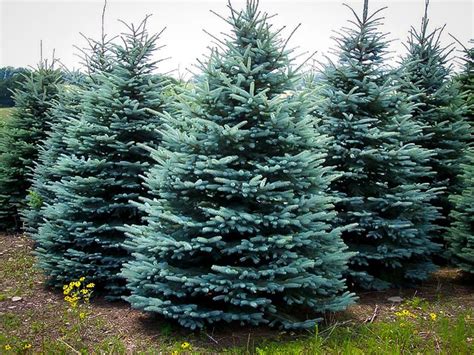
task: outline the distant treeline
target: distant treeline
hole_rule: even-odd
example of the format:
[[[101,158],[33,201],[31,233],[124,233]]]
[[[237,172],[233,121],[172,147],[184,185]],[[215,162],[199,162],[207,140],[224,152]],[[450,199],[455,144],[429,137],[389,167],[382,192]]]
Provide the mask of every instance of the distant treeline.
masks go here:
[[[21,75],[29,72],[29,69],[23,68],[16,68],[9,66],[0,68],[0,107],[9,107],[14,106],[13,94],[12,91],[20,87],[20,84],[24,77]]]
[[[21,87],[21,84],[25,79],[24,75],[30,73],[30,69],[22,67],[15,68],[15,67],[8,66],[6,67],[0,67],[0,107],[12,107],[15,105],[13,95],[13,91]],[[65,82],[78,83],[83,79],[83,74],[78,71],[63,71],[63,78]]]

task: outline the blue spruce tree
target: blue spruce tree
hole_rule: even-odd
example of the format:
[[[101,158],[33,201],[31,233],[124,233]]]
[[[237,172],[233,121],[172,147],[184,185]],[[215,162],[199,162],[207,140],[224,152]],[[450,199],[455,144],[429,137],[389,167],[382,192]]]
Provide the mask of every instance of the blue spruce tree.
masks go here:
[[[401,89],[411,97],[414,104],[413,119],[422,127],[423,133],[416,143],[435,153],[429,159],[428,164],[437,175],[422,177],[421,182],[426,182],[443,189],[434,202],[436,206],[440,208],[440,216],[436,221],[437,226],[436,241],[443,244],[443,236],[451,222],[449,216],[452,206],[449,200],[449,195],[459,193],[460,187],[461,165],[469,137],[469,126],[465,119],[466,107],[458,89],[458,85],[451,80],[451,67],[448,63],[448,57],[451,51],[441,45],[440,40],[443,28],[439,28],[430,32],[427,12],[429,1],[425,2],[425,11],[419,31],[414,28],[410,31],[407,48],[407,53],[402,62],[402,78],[404,82]]]
[[[471,128],[469,141],[472,146],[473,142],[472,130],[474,126],[474,39],[470,39],[471,48],[463,46],[464,57],[461,58],[464,65],[463,71],[455,78],[457,84],[460,91],[461,95],[465,102],[467,109],[465,117]]]
[[[450,255],[450,261],[463,270],[474,275],[474,149],[472,146],[466,153],[467,156],[466,163],[462,165],[463,171],[461,179],[462,184],[461,192],[457,195],[452,195],[450,198],[455,208],[451,212],[451,217],[453,221],[448,234],[447,239]]]
[[[84,276],[93,281],[111,299],[123,295],[125,291],[123,279],[118,275],[124,261],[128,259],[128,252],[121,246],[126,237],[120,228],[125,224],[140,222],[140,212],[130,201],[145,193],[140,177],[152,162],[147,151],[139,147],[139,143],[146,143],[156,147],[160,140],[158,129],[161,121],[155,112],[163,109],[161,94],[167,83],[158,79],[152,72],[156,63],[151,60],[159,34],[151,36],[147,35],[145,19],[138,27],[128,25],[128,32],[121,35],[122,45],[112,45],[113,61],[109,70],[94,74],[94,81],[82,96],[80,103],[80,115],[65,128],[64,136],[65,152],[60,155],[54,166],[55,178],[49,188],[54,198],[40,209],[43,222],[38,227],[36,251],[40,265],[48,275],[50,284],[59,287],[72,279]]]
[[[244,10],[238,11],[229,6],[231,16],[225,20],[231,27],[231,34],[224,40],[217,39],[220,50],[213,50],[193,90],[184,95],[185,99],[176,115],[164,115],[163,143],[159,150],[150,149],[156,162],[145,178],[151,197],[144,198],[140,208],[145,214],[143,226],[131,226],[126,244],[134,257],[122,270],[132,295],[127,298],[134,308],[156,313],[177,321],[180,325],[193,329],[221,321],[254,325],[265,324],[287,328],[313,328],[322,312],[343,310],[352,300],[352,295],[346,292],[343,277],[349,255],[341,239],[339,228],[331,229],[330,222],[335,216],[333,199],[328,193],[328,186],[334,175],[329,168],[323,167],[324,155],[321,151],[328,139],[316,133],[306,98],[297,93],[291,94],[298,76],[292,68],[288,50],[277,32],[273,32],[267,21],[268,15],[258,11],[258,1],[248,1]]]
[[[470,136],[470,148],[467,149],[465,161],[462,166],[463,172],[461,179],[461,192],[455,195],[451,195],[450,199],[454,206],[450,216],[452,221],[447,240],[450,256],[450,261],[467,273],[474,274],[474,151],[473,140],[474,118],[474,48],[465,48],[465,66],[463,72],[458,76],[457,81],[460,85],[462,95],[465,100],[468,107],[467,117],[468,121],[471,125]]]
[[[58,99],[58,87],[62,80],[62,73],[54,67],[55,62],[53,58],[53,63],[48,63],[47,60],[42,60],[36,69],[24,75],[20,88],[14,92],[15,109],[13,115],[1,126],[0,143],[0,230],[21,230],[20,212],[25,206],[25,200],[30,184],[29,178],[40,147],[49,127],[49,117],[48,113],[51,108],[51,103]]]
[[[89,48],[81,49],[83,62],[87,69],[87,74],[70,73],[74,77],[79,77],[79,80],[74,80],[75,84],[65,84],[58,87],[58,100],[54,101],[48,114],[49,116],[50,127],[46,134],[44,144],[39,147],[38,159],[35,163],[26,207],[22,212],[25,233],[33,238],[37,237],[38,228],[42,221],[42,213],[41,208],[47,204],[53,203],[54,193],[50,187],[63,176],[56,168],[56,162],[62,154],[67,154],[67,145],[64,139],[68,127],[77,125],[82,108],[81,100],[86,90],[92,90],[98,74],[110,72],[113,61],[113,57],[110,51],[111,44],[104,34],[100,42],[87,37]]]
[[[423,129],[410,118],[411,107],[405,95],[398,91],[399,87],[393,72],[385,66],[387,47],[386,35],[377,31],[382,19],[378,15],[383,8],[369,14],[367,0],[365,0],[362,18],[351,8],[354,16],[353,26],[345,29],[337,40],[337,63],[330,62],[324,67],[323,89],[321,95],[326,99],[319,113],[322,117],[321,130],[334,138],[329,147],[327,164],[336,168],[343,176],[332,183],[331,188],[340,199],[336,206],[339,213],[337,223],[342,225],[357,224],[357,227],[343,231],[343,238],[351,251],[359,253],[350,260],[350,279],[356,286],[368,289],[380,289],[425,279],[435,269],[430,257],[438,248],[430,239],[433,228],[433,220],[437,218],[438,212],[431,202],[437,192],[427,184],[417,183],[421,176],[433,176],[426,162],[432,157],[431,152],[415,144]]]

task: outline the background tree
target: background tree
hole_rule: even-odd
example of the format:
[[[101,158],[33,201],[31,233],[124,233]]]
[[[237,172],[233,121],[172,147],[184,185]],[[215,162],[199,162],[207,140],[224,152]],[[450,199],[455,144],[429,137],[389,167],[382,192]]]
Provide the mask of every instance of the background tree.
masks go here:
[[[289,55],[292,51],[285,48],[285,43],[267,22],[269,16],[258,11],[258,1],[248,1],[244,10],[236,11],[229,5],[231,16],[225,20],[232,28],[227,40],[216,39],[221,51],[212,51],[207,63],[201,63],[202,74],[181,105],[180,114],[164,115],[163,145],[159,150],[150,149],[156,162],[145,178],[152,197],[143,199],[140,209],[145,212],[144,224],[129,227],[131,239],[125,241],[134,258],[125,265],[123,272],[132,295],[127,298],[133,307],[160,314],[192,329],[221,321],[255,325],[264,324],[289,328],[312,328],[320,318],[314,314],[345,309],[353,297],[344,290],[343,274],[349,256],[341,239],[339,228],[331,229],[330,222],[334,217],[333,200],[326,190],[334,177],[329,168],[322,166],[324,154],[320,151],[326,144],[327,139],[317,133],[304,96],[290,94],[298,78],[290,63]]]
[[[408,38],[407,53],[402,62],[402,79],[404,83],[402,90],[410,96],[414,104],[413,119],[423,128],[423,133],[416,142],[421,146],[435,153],[427,163],[437,175],[433,177],[427,176],[422,178],[420,182],[428,182],[437,187],[444,189],[443,194],[439,194],[434,202],[436,206],[440,208],[441,214],[437,221],[437,241],[442,243],[446,228],[450,223],[449,215],[452,205],[449,200],[448,196],[459,192],[461,170],[460,166],[469,136],[469,127],[465,121],[466,108],[456,84],[451,79],[452,68],[448,61],[451,50],[441,45],[440,40],[443,28],[437,28],[430,32],[428,26],[429,22],[427,13],[429,1],[425,2],[425,11],[419,31],[412,27]]]
[[[450,196],[450,200],[454,206],[450,216],[453,222],[450,229],[447,239],[450,255],[450,260],[457,266],[466,272],[474,274],[474,155],[473,136],[472,131],[474,127],[474,48],[469,48],[463,47],[465,56],[464,59],[464,70],[455,78],[460,87],[460,90],[468,108],[467,113],[467,121],[471,124],[470,133],[470,147],[466,152],[466,157],[465,162],[462,166],[463,172],[461,190],[459,194]]]
[[[467,153],[467,158],[466,163],[462,165],[463,170],[462,181],[462,189],[460,194],[451,196],[451,200],[454,205],[451,215],[453,222],[449,231],[447,238],[450,254],[450,261],[463,270],[474,275],[474,149],[472,146]]]
[[[431,202],[436,193],[427,184],[417,183],[421,176],[433,176],[426,164],[432,153],[414,143],[422,133],[421,127],[409,117],[412,106],[405,95],[398,91],[399,87],[392,72],[386,66],[387,40],[377,29],[381,24],[380,9],[369,15],[367,0],[365,0],[362,18],[349,6],[354,16],[352,28],[345,28],[337,40],[337,63],[329,62],[324,68],[321,94],[326,100],[318,114],[322,116],[321,130],[334,138],[329,145],[327,165],[334,167],[343,176],[332,183],[331,188],[340,199],[336,206],[339,214],[335,224],[344,225],[354,224],[358,226],[343,232],[343,238],[350,250],[359,253],[351,259],[350,268],[351,281],[360,287],[379,289],[426,279],[435,268],[431,261],[431,256],[438,248],[430,239],[433,228],[432,222],[438,214]]]
[[[162,111],[163,105],[160,94],[167,82],[157,81],[153,73],[157,61],[151,61],[159,35],[147,35],[145,19],[138,27],[127,25],[128,31],[120,36],[122,43],[111,46],[113,58],[110,69],[96,74],[93,82],[83,95],[78,120],[66,128],[63,140],[67,151],[57,159],[54,169],[57,177],[50,187],[54,197],[53,201],[44,205],[41,210],[43,220],[38,229],[36,251],[40,265],[48,275],[50,284],[59,288],[68,281],[83,276],[96,283],[98,290],[104,291],[109,298],[120,297],[124,292],[124,281],[118,274],[123,263],[129,256],[122,246],[125,236],[120,228],[127,223],[139,223],[141,213],[129,202],[145,194],[140,176],[149,167],[149,152],[139,147],[140,142],[156,147],[161,138],[157,131],[161,122],[155,111]]]
[[[49,126],[49,118],[48,113],[51,107],[51,103],[58,99],[58,86],[62,81],[61,71],[55,68],[54,58],[50,65],[47,60],[41,61],[37,68],[25,76],[20,88],[15,91],[14,97],[16,108],[9,120],[7,120],[1,128],[0,141],[0,230],[17,230],[21,228],[19,214],[24,205],[24,200],[30,185],[29,178],[30,171],[37,156],[39,148]]]
[[[30,188],[26,198],[27,204],[22,212],[22,217],[26,234],[36,239],[37,229],[42,220],[42,215],[41,208],[46,204],[50,204],[54,199],[54,194],[49,187],[62,176],[57,174],[56,167],[56,163],[59,157],[66,152],[66,144],[63,139],[69,125],[77,124],[81,108],[80,103],[84,88],[73,85],[64,85],[59,89],[58,96],[58,100],[54,102],[50,110],[49,114],[51,126],[46,134],[46,138],[43,145],[39,147],[38,157],[34,165]]]
[[[38,158],[34,166],[29,193],[27,197],[28,204],[22,212],[25,231],[32,239],[37,237],[38,227],[42,221],[42,207],[53,203],[55,196],[52,186],[61,179],[62,175],[56,168],[56,163],[62,154],[67,154],[67,144],[64,139],[69,126],[77,125],[82,109],[81,102],[85,93],[89,90],[93,90],[95,85],[100,85],[96,79],[98,75],[110,74],[114,59],[111,49],[113,38],[108,39],[104,32],[99,41],[85,37],[89,47],[79,49],[82,55],[82,62],[87,70],[87,74],[80,73],[75,71],[68,74],[69,81],[59,87],[58,100],[53,103],[49,113],[51,126],[43,145],[39,149]]]
[[[0,68],[0,107],[10,107],[14,106],[14,101],[13,92],[20,88],[20,84],[24,79],[24,74],[28,74],[28,69],[24,68],[2,67],[4,68]]]
[[[468,123],[470,124],[471,130],[470,144],[472,145],[472,127],[474,127],[474,47],[469,48],[464,46],[460,43],[462,47],[464,52],[464,56],[462,59],[464,65],[463,69],[455,79],[459,86],[459,89],[465,101],[467,107],[466,118]],[[470,44],[474,45],[474,40],[470,40]]]

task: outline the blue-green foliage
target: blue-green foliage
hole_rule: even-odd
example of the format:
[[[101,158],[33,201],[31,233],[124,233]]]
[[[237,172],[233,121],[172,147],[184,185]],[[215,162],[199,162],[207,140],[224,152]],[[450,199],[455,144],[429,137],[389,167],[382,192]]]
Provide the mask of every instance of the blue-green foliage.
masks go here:
[[[470,142],[471,146],[466,152],[466,158],[462,166],[463,172],[461,179],[461,192],[456,195],[451,195],[450,199],[454,206],[450,216],[453,222],[451,226],[447,240],[450,253],[450,261],[465,271],[474,274],[474,148],[473,144],[474,114],[474,48],[465,49],[465,66],[463,71],[457,79],[460,85],[462,95],[468,105],[467,120],[471,124],[470,133]]]
[[[471,48],[463,47],[464,51],[464,56],[462,59],[464,63],[464,67],[462,72],[454,79],[458,85],[461,95],[465,102],[467,109],[465,116],[467,121],[470,125],[471,130],[470,133],[470,139],[469,141],[471,145],[474,144],[474,138],[472,134],[472,129],[474,129],[474,39],[472,39],[468,42],[470,42]]]
[[[24,200],[30,185],[29,178],[33,164],[37,157],[39,147],[46,136],[46,132],[49,127],[49,118],[48,113],[53,102],[58,99],[58,86],[62,81],[61,72],[43,60],[36,69],[24,75],[20,88],[15,91],[14,98],[16,107],[12,116],[2,125],[0,135],[0,230],[19,230],[21,226],[19,215],[24,206]]]
[[[47,189],[51,194],[53,200],[44,203],[40,211],[42,222],[35,237],[39,264],[47,274],[51,285],[59,287],[71,280],[83,276],[95,282],[99,290],[103,290],[111,298],[118,297],[125,292],[123,280],[118,274],[123,263],[129,256],[122,246],[125,236],[121,229],[125,223],[139,223],[141,213],[129,202],[145,194],[140,177],[148,167],[151,160],[149,152],[139,147],[139,143],[146,143],[156,147],[160,140],[158,129],[161,121],[154,111],[161,111],[163,106],[161,93],[167,84],[152,73],[156,63],[151,60],[159,35],[148,36],[145,28],[146,20],[137,27],[129,26],[128,32],[119,36],[123,43],[111,45],[112,58],[107,59],[107,70],[93,61],[93,80],[81,95],[79,114],[69,118],[67,126],[60,125],[58,133],[63,132],[63,151],[56,160],[53,168],[54,176]]]
[[[327,163],[341,173],[342,177],[332,183],[331,188],[341,200],[336,206],[339,213],[335,225],[346,225],[357,223],[356,227],[343,231],[343,238],[350,250],[359,253],[350,260],[350,280],[359,287],[379,289],[425,279],[435,269],[429,257],[438,249],[429,239],[433,229],[432,221],[437,217],[437,210],[430,204],[436,192],[426,184],[417,183],[421,176],[433,177],[426,163],[433,154],[414,143],[422,133],[422,129],[410,117],[411,106],[404,95],[398,92],[398,85],[393,74],[385,66],[387,47],[385,36],[376,29],[380,26],[379,10],[369,14],[366,0],[362,18],[352,10],[354,17],[352,28],[346,28],[337,40],[338,63],[330,62],[324,69],[323,87],[321,94],[326,100],[318,114],[322,116],[321,130],[335,139],[330,143]]]
[[[450,198],[455,207],[451,212],[451,217],[453,221],[447,237],[446,237],[448,244],[451,258],[450,261],[463,270],[474,275],[474,148],[471,147],[467,153],[466,163],[462,165],[463,171],[461,182],[462,192],[457,195],[452,195]]]
[[[427,13],[428,3],[426,3],[426,9],[419,31],[414,28],[411,29],[408,40],[407,53],[403,60],[402,67],[403,91],[412,97],[412,101],[415,105],[413,112],[413,118],[423,129],[423,133],[418,140],[418,144],[434,153],[428,163],[436,175],[423,177],[421,181],[443,189],[443,194],[440,194],[434,202],[440,209],[441,215],[436,222],[437,226],[436,240],[441,243],[447,227],[450,223],[449,215],[452,205],[449,200],[449,195],[459,193],[461,169],[460,165],[469,139],[469,126],[465,120],[466,108],[456,84],[450,79],[451,67],[448,63],[448,58],[451,51],[441,45],[440,38],[443,28],[429,31]]]
[[[42,219],[41,207],[45,204],[53,203],[54,195],[50,188],[53,182],[62,176],[57,174],[55,164],[60,155],[64,153],[66,148],[66,144],[63,139],[65,135],[67,127],[76,123],[81,108],[80,104],[80,100],[83,94],[83,89],[77,86],[67,85],[63,85],[59,90],[58,99],[51,108],[49,114],[51,125],[48,131],[43,145],[40,145],[37,160],[34,164],[33,174],[25,208],[22,212],[25,233],[35,239],[37,233],[37,229]]]
[[[323,167],[327,138],[316,133],[314,118],[308,115],[307,96],[291,92],[298,78],[290,63],[289,54],[277,32],[271,31],[266,14],[259,13],[257,1],[249,1],[244,11],[236,11],[229,6],[232,15],[227,20],[232,32],[226,40],[218,39],[221,50],[212,52],[194,89],[183,94],[184,102],[173,115],[164,115],[163,143],[160,149],[150,149],[156,163],[145,178],[152,197],[143,199],[140,209],[145,213],[144,225],[130,226],[126,244],[133,255],[133,260],[125,264],[123,274],[127,279],[131,295],[127,299],[133,307],[174,319],[181,325],[192,329],[222,321],[254,325],[265,324],[287,328],[313,328],[323,312],[342,310],[353,300],[352,295],[346,292],[343,277],[349,255],[340,237],[340,228],[331,229],[330,223],[335,217],[333,199],[326,189],[335,176],[329,167]]]
[[[72,73],[70,78],[77,77],[81,80],[75,80],[73,85],[70,80],[67,84],[59,86],[58,99],[52,102],[52,106],[48,113],[49,117],[50,127],[47,132],[44,144],[40,146],[37,160],[34,164],[30,190],[27,199],[27,206],[22,212],[25,233],[33,238],[37,237],[37,229],[43,218],[41,208],[45,205],[52,204],[54,200],[54,192],[51,188],[55,182],[61,179],[62,175],[56,168],[56,163],[61,154],[67,154],[67,144],[65,138],[67,127],[77,125],[82,108],[81,101],[86,91],[95,89],[99,85],[97,78],[111,72],[114,60],[110,42],[104,37],[100,42],[93,39],[88,39],[88,47],[82,50],[83,61],[87,64],[87,74],[78,75],[76,71]]]

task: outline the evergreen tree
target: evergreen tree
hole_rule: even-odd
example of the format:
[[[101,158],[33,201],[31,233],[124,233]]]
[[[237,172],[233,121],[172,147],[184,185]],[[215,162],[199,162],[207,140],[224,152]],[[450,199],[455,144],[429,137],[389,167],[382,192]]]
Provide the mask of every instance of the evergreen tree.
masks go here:
[[[332,183],[331,188],[340,199],[336,206],[339,213],[337,223],[342,225],[357,224],[357,227],[343,231],[343,239],[351,250],[359,253],[351,259],[350,270],[351,281],[361,288],[380,289],[426,279],[435,268],[430,259],[437,246],[429,240],[433,227],[432,222],[437,216],[437,210],[430,204],[436,193],[426,184],[417,183],[421,176],[433,176],[426,163],[431,156],[430,152],[414,143],[422,133],[420,127],[410,117],[411,106],[406,96],[398,91],[399,87],[392,71],[385,66],[387,47],[386,36],[378,31],[381,21],[378,15],[383,8],[368,14],[368,0],[365,0],[362,18],[349,6],[354,16],[353,27],[345,28],[337,40],[337,63],[330,62],[324,67],[323,89],[321,94],[326,99],[320,112],[322,119],[321,130],[334,138],[329,147],[327,164],[335,167],[343,176]]]
[[[133,253],[133,259],[125,265],[123,272],[132,295],[127,298],[134,308],[160,314],[192,329],[221,321],[255,325],[265,324],[287,328],[312,328],[319,319],[313,314],[344,309],[352,301],[352,295],[344,291],[343,273],[349,256],[340,237],[340,228],[331,229],[330,222],[335,216],[333,200],[326,189],[334,176],[329,168],[323,166],[322,148],[328,139],[317,134],[304,96],[291,94],[298,76],[291,66],[290,54],[277,32],[273,32],[267,21],[268,16],[258,11],[258,1],[248,1],[245,10],[237,11],[229,5],[231,16],[225,20],[233,29],[227,40],[217,39],[221,50],[212,51],[193,90],[188,92],[178,115],[164,115],[163,143],[159,150],[151,150],[156,163],[145,178],[152,197],[144,198],[140,208],[145,212],[144,225],[131,226],[126,244]]]
[[[418,144],[435,153],[430,159],[428,164],[436,174],[434,177],[423,177],[421,181],[430,183],[434,186],[444,188],[444,193],[439,195],[433,203],[440,208],[441,214],[437,221],[437,241],[442,242],[445,229],[450,223],[448,216],[452,207],[448,197],[459,192],[459,177],[461,173],[460,165],[469,136],[469,127],[465,120],[466,108],[456,84],[450,79],[451,69],[448,60],[451,50],[441,45],[440,40],[443,28],[437,28],[430,32],[427,12],[430,1],[426,1],[425,11],[419,31],[412,27],[410,31],[407,48],[407,53],[402,62],[402,78],[405,83],[402,87],[403,91],[411,96],[414,104],[413,119],[423,127],[423,134],[419,137]]]
[[[462,192],[458,195],[452,195],[451,200],[455,207],[451,212],[451,216],[453,221],[447,238],[452,262],[463,270],[474,275],[474,148],[471,147],[467,153],[467,159],[466,163],[462,165],[463,170],[462,181]]]
[[[25,232],[32,238],[37,238],[38,227],[42,220],[42,207],[46,204],[51,204],[54,200],[54,192],[51,188],[61,177],[61,173],[56,171],[56,162],[62,154],[67,154],[67,145],[64,139],[67,127],[77,125],[81,111],[81,100],[87,90],[92,90],[98,74],[110,73],[114,55],[110,51],[111,43],[103,33],[100,42],[87,37],[89,47],[81,49],[83,62],[87,69],[87,75],[83,74],[71,73],[70,77],[77,77],[81,80],[75,80],[74,86],[69,83],[59,86],[58,100],[54,102],[49,113],[50,128],[46,134],[47,138],[39,149],[38,158],[35,164],[29,193],[27,197],[28,205],[22,212]]]
[[[42,220],[36,238],[38,246],[36,252],[40,265],[48,275],[50,284],[59,287],[72,279],[84,276],[96,283],[98,289],[104,291],[108,298],[120,297],[125,291],[123,279],[118,275],[123,262],[128,259],[128,253],[121,247],[126,235],[119,229],[126,223],[138,223],[140,219],[139,210],[129,202],[144,194],[140,176],[148,168],[150,160],[148,151],[138,147],[141,142],[156,147],[160,139],[158,131],[160,120],[155,111],[161,111],[163,106],[160,94],[166,83],[156,79],[152,72],[157,62],[151,60],[159,34],[150,36],[146,33],[146,18],[138,27],[128,26],[129,31],[120,36],[123,43],[112,47],[113,61],[109,70],[96,73],[94,81],[81,97],[79,118],[66,127],[63,139],[66,151],[58,157],[54,167],[56,177],[49,188],[54,199],[49,203],[45,203],[41,210]]]
[[[49,118],[48,114],[52,102],[58,98],[58,86],[62,81],[62,76],[60,71],[54,68],[54,59],[51,65],[45,60],[40,63],[36,69],[25,75],[20,88],[13,93],[16,107],[11,118],[1,127],[0,142],[0,230],[17,230],[21,228],[19,214],[24,205],[24,200],[30,185],[29,178],[30,172],[37,157],[39,147],[46,134],[49,124]]]
[[[463,71],[456,77],[456,81],[459,85],[459,89],[465,101],[467,108],[466,116],[467,120],[471,127],[474,127],[474,47],[468,48],[463,46],[464,51],[464,55],[463,59],[464,65]],[[474,45],[474,39],[469,42]],[[470,142],[472,143],[472,130]]]
[[[468,107],[467,116],[467,120],[471,124],[470,137],[470,148],[467,150],[465,162],[462,166],[463,171],[461,188],[461,192],[456,195],[451,195],[450,199],[454,206],[450,216],[453,222],[450,229],[447,239],[450,255],[450,261],[468,273],[474,274],[474,147],[472,144],[473,140],[474,118],[474,48],[464,48],[465,52],[464,62],[465,61],[464,71],[457,77],[457,81],[460,85],[460,89]]]
[[[41,207],[46,203],[53,203],[54,195],[50,188],[51,184],[57,180],[56,167],[55,165],[60,155],[66,152],[66,144],[63,139],[66,132],[67,127],[77,123],[79,113],[81,109],[80,102],[83,93],[81,87],[68,85],[60,88],[58,94],[59,98],[53,105],[49,113],[51,125],[43,145],[39,147],[38,157],[35,163],[31,184],[27,198],[27,206],[22,212],[25,233],[33,238],[36,238],[37,229],[42,220]]]

